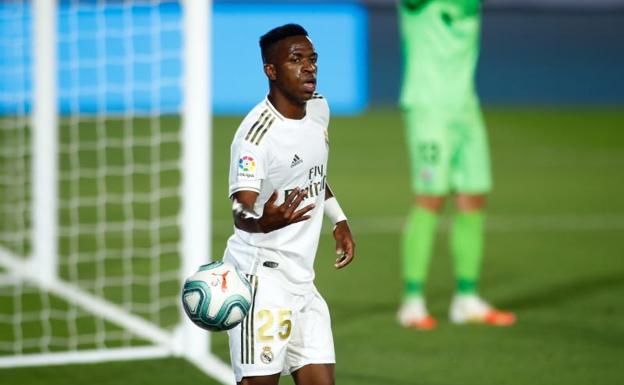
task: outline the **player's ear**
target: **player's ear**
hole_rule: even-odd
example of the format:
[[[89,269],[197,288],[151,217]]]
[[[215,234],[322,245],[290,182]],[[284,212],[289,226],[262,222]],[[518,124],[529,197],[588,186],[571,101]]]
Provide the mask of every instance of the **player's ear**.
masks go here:
[[[277,76],[276,73],[275,66],[272,64],[266,63],[268,64],[264,64],[264,72],[267,77],[270,81],[275,81]]]

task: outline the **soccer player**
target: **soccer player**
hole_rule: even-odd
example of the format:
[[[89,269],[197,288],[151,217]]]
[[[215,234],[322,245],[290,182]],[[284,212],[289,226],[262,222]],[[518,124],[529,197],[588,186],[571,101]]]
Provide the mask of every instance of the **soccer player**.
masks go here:
[[[328,307],[315,287],[313,266],[324,213],[333,222],[337,255],[335,267],[340,270],[353,260],[355,246],[349,225],[327,182],[329,108],[325,98],[316,93],[317,53],[304,28],[293,23],[274,28],[260,38],[261,53],[269,88],[268,96],[253,108],[240,125],[232,141],[229,181],[229,194],[233,202],[235,232],[228,240],[224,259],[238,266],[248,277],[252,286],[252,302],[250,313],[240,325],[229,331],[231,361],[238,384],[253,385],[278,384],[280,375],[291,374],[298,385],[334,385],[335,356]]]
[[[404,61],[404,73],[401,98],[411,162],[412,187],[415,193],[415,204],[408,218],[402,241],[402,267],[404,283],[403,303],[398,312],[398,320],[402,326],[419,329],[433,329],[437,321],[428,313],[423,294],[438,218],[448,195],[453,194],[456,207],[450,239],[450,249],[453,256],[456,281],[456,293],[452,301],[449,313],[451,322],[461,324],[471,322],[505,326],[515,323],[515,314],[494,309],[478,295],[478,283],[483,251],[483,238],[484,206],[491,184],[488,143],[474,84],[474,78],[479,48],[480,0],[401,0],[399,7],[399,15]]]

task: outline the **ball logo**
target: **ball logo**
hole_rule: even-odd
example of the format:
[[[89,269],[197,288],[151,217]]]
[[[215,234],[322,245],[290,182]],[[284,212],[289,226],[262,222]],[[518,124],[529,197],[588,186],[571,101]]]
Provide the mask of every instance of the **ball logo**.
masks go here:
[[[212,286],[216,286],[221,285],[221,291],[226,293],[227,289],[227,280],[226,276],[230,271],[229,270],[224,273],[220,274],[214,273],[211,274],[219,277],[220,275],[221,279],[216,279],[211,282]]]
[[[255,171],[256,165],[255,159],[251,156],[247,155],[243,155],[239,160],[239,166],[238,166],[241,171],[246,172],[252,173]]]
[[[192,322],[203,329],[211,331],[219,331],[230,330],[239,325],[249,312],[251,307],[251,286],[249,280],[238,270],[236,266],[225,261],[215,261],[200,266],[198,270],[185,280],[181,297],[182,306],[185,313]]]

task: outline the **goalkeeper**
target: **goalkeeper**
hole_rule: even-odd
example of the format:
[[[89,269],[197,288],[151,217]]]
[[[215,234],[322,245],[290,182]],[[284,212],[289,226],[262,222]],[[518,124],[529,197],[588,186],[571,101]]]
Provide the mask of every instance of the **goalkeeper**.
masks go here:
[[[399,322],[405,327],[420,329],[433,329],[437,324],[427,311],[423,293],[439,216],[448,195],[453,194],[456,207],[450,239],[450,249],[453,256],[456,281],[456,293],[452,301],[449,314],[451,322],[460,324],[470,322],[507,326],[516,321],[513,313],[496,310],[478,296],[478,283],[483,253],[484,217],[483,212],[487,194],[491,188],[488,143],[474,84],[474,76],[479,50],[480,0],[401,0],[399,7],[399,13],[404,62],[404,71],[401,98],[411,163],[411,179],[416,201],[407,222],[402,241],[402,265],[404,284],[403,302],[398,313]]]

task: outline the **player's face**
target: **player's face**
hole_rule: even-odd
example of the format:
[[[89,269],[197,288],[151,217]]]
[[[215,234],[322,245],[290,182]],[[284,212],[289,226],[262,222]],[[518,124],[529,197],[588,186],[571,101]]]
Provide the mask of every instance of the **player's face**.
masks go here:
[[[310,40],[304,36],[292,36],[279,42],[276,48],[273,63],[274,76],[272,79],[270,73],[267,73],[273,82],[274,86],[280,91],[289,99],[297,103],[302,104],[311,98],[316,89],[317,61],[318,56]]]

